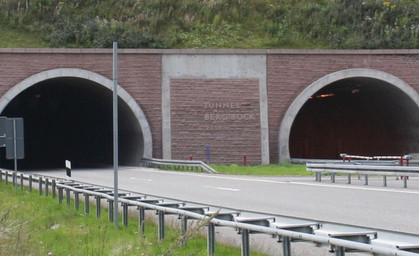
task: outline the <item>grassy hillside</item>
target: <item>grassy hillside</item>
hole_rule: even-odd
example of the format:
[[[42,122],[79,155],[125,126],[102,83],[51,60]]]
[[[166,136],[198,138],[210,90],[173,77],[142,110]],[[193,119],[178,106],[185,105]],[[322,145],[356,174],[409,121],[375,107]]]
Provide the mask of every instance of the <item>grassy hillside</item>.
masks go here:
[[[31,33],[27,31],[23,30],[16,29],[12,29],[4,25],[0,24],[0,47],[5,48],[22,48],[45,47],[49,47],[49,44],[41,39],[36,33]]]
[[[118,40],[120,47],[140,48],[318,48],[341,49],[419,48],[418,38],[419,32],[419,0],[366,0],[362,1],[344,0],[208,0],[87,0],[83,1],[75,0],[60,1],[56,0],[9,0],[0,2],[0,22],[2,30],[8,28],[22,35],[23,39],[16,40],[16,46],[27,43],[32,44],[30,38],[33,33],[40,36],[33,37],[35,45],[55,47],[110,47],[113,40]],[[9,43],[1,41],[0,46],[9,47]]]

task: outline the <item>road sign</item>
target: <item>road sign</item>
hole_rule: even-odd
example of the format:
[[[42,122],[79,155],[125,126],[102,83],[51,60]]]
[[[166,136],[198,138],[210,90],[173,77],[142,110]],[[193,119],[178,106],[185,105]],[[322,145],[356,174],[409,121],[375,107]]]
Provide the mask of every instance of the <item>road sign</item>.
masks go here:
[[[23,118],[6,118],[5,127],[5,131],[6,137],[5,141],[6,147],[6,159],[24,159],[24,127]]]
[[[5,117],[0,117],[0,147],[6,147],[6,122],[7,118]]]

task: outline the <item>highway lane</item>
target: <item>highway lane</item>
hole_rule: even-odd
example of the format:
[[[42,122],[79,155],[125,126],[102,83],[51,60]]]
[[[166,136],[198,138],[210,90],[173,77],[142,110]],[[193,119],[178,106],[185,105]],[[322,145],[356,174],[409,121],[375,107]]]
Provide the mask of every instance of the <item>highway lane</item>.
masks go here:
[[[275,215],[283,215],[344,224],[368,227],[374,229],[381,229],[415,234],[419,234],[419,222],[417,218],[419,211],[419,188],[384,188],[379,186],[347,185],[343,183],[337,184],[330,184],[330,182],[315,182],[313,177],[269,177],[237,176],[161,171],[153,169],[130,167],[121,167],[119,173],[119,188],[124,190],[193,202],[237,209],[245,211],[263,212]],[[106,186],[113,187],[113,170],[109,169],[95,170],[73,170],[72,175],[74,180]],[[38,172],[37,173],[58,177],[65,177],[65,170]],[[410,183],[417,182],[411,179]]]

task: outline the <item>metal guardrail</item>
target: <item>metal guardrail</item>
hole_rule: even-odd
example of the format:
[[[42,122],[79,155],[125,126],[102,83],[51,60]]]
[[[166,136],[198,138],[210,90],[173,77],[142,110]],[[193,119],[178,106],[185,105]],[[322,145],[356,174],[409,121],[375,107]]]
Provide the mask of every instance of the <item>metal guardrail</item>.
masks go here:
[[[205,172],[212,173],[217,173],[217,171],[216,171],[208,165],[201,161],[197,160],[168,160],[164,159],[148,158],[142,158],[141,161],[141,165],[145,167],[148,167],[159,168],[163,169],[163,167],[171,167],[174,169],[180,168],[188,170],[189,168],[194,169],[192,168],[200,169]]]
[[[274,222],[276,218],[246,218],[238,217],[240,213],[228,212],[209,212],[207,207],[186,207],[182,202],[164,202],[164,199],[147,199],[145,195],[125,193],[120,193],[118,197],[122,207],[123,226],[128,225],[128,206],[136,206],[139,212],[139,232],[144,233],[145,210],[155,210],[158,215],[158,221],[159,239],[163,240],[165,231],[164,222],[165,215],[174,214],[179,215],[182,222],[182,234],[187,229],[187,219],[201,220],[207,227],[207,255],[213,256],[215,252],[215,226],[228,227],[238,230],[242,237],[241,256],[250,256],[249,243],[249,235],[253,233],[261,233],[271,235],[282,243],[282,251],[284,256],[291,256],[291,242],[301,241],[312,242],[318,245],[328,245],[337,256],[344,256],[346,252],[354,251],[371,253],[375,255],[412,256],[419,255],[419,245],[396,245],[392,248],[371,244],[369,236],[373,235],[374,240],[377,236],[376,232],[344,233],[339,234],[327,233],[323,235],[315,234],[313,230],[320,225],[312,222],[302,225],[284,224]],[[113,191],[107,188],[86,184],[79,184],[74,181],[25,174],[0,170],[0,182],[3,182],[3,175],[7,185],[9,182],[8,178],[12,176],[18,187],[17,181],[20,177],[20,185],[22,190],[25,179],[31,192],[33,182],[38,182],[39,195],[42,195],[44,190],[46,197],[52,190],[52,197],[55,198],[58,190],[58,202],[62,204],[65,194],[67,205],[71,204],[71,192],[73,192],[75,209],[79,209],[79,194],[84,196],[85,213],[89,214],[90,197],[94,197],[96,204],[96,217],[101,218],[101,199],[107,199],[110,208],[113,207]],[[113,211],[109,208],[109,221],[113,219]]]
[[[404,187],[407,188],[407,181],[409,176],[419,176],[419,167],[407,166],[388,166],[376,164],[376,165],[370,163],[366,164],[354,164],[350,163],[346,164],[326,163],[306,163],[306,170],[316,173],[316,181],[321,181],[321,177],[322,173],[330,173],[332,176],[332,182],[335,182],[335,174],[337,173],[348,174],[348,183],[351,183],[351,174],[365,175],[365,185],[368,185],[368,175],[374,175],[383,176],[383,185],[387,187],[387,176],[402,176],[404,183]]]
[[[396,165],[401,166],[406,165],[404,166],[415,165],[413,164],[419,165],[419,160],[415,160],[411,155],[395,156],[370,156],[354,155],[350,155],[345,153],[341,153],[340,156],[342,158],[341,160],[335,159],[318,159],[296,158],[291,158],[289,162],[297,164],[316,163],[343,163],[347,162],[364,164],[379,165]]]
[[[410,161],[413,157],[411,155],[393,156],[370,156],[350,155],[345,153],[341,153],[340,156],[342,158],[343,162],[351,162],[351,160],[358,160],[371,161],[376,163],[384,160],[385,161],[397,160],[398,161],[398,165],[403,166],[405,165],[408,166],[410,165]]]

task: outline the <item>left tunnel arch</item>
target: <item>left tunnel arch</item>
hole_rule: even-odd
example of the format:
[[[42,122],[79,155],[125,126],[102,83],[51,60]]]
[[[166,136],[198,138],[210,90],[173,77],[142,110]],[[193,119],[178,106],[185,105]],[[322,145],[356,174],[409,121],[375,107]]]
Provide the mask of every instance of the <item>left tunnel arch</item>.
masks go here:
[[[45,71],[29,77],[9,90],[0,100],[0,112],[2,116],[15,117],[23,117],[25,124],[25,159],[20,161],[19,167],[24,169],[45,168],[62,168],[65,160],[71,160],[74,167],[95,167],[112,165],[113,161],[112,116],[112,94],[113,82],[100,75],[86,70],[70,68]],[[119,164],[129,166],[138,165],[141,157],[152,157],[152,141],[150,128],[143,112],[135,101],[123,88],[118,87],[119,103]],[[0,154],[0,166],[10,167],[12,163],[4,159],[4,154]]]

